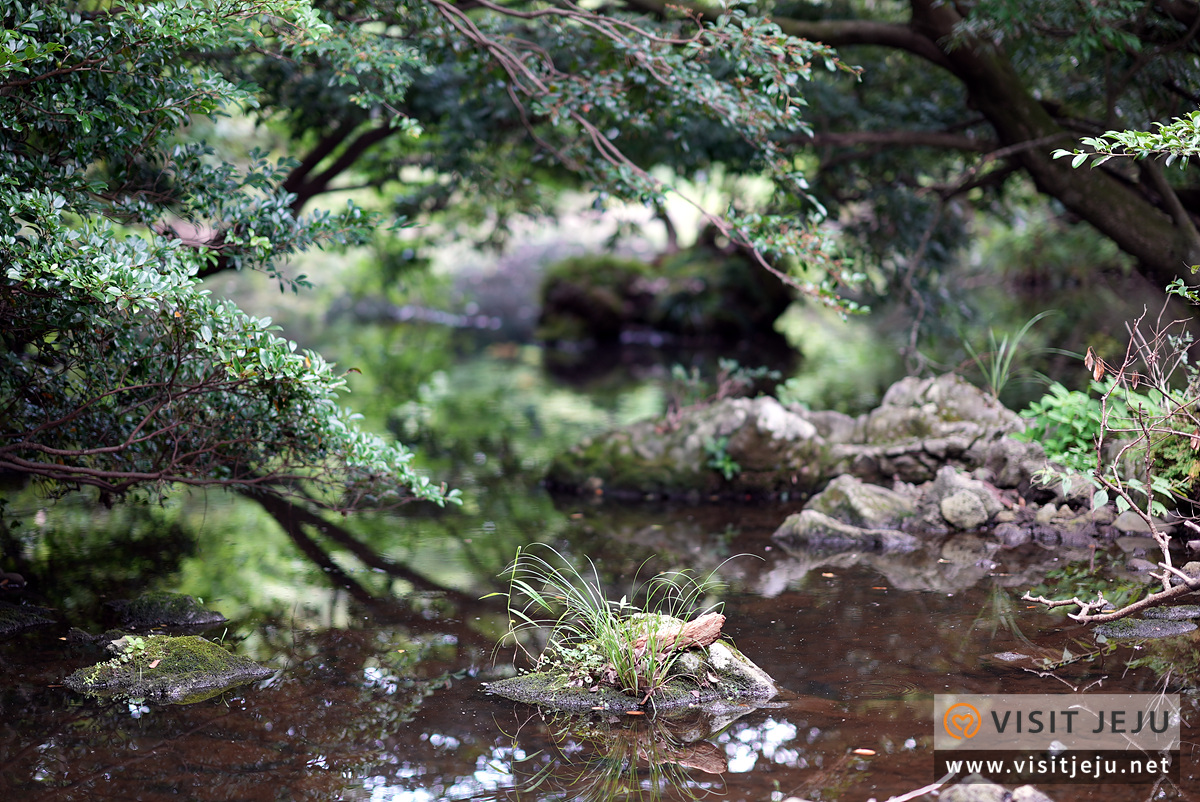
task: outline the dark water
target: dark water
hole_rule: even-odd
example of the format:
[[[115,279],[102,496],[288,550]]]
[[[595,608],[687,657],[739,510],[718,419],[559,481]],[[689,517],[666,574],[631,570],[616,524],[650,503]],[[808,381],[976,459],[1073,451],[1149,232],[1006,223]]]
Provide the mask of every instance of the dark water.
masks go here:
[[[578,799],[883,800],[933,783],[933,694],[942,693],[1156,692],[1197,686],[1200,640],[1194,636],[1100,653],[1087,630],[1017,600],[1052,569],[1085,582],[1092,554],[1039,550],[997,553],[969,534],[905,556],[787,554],[769,536],[796,505],[614,505],[599,499],[551,499],[533,481],[553,453],[584,434],[659,410],[664,390],[652,382],[616,388],[595,380],[581,393],[548,380],[529,349],[499,348],[483,360],[425,365],[430,353],[392,344],[390,333],[371,332],[370,354],[404,353],[418,376],[380,366],[359,380],[369,423],[420,446],[428,470],[464,489],[469,503],[460,511],[409,510],[400,516],[338,519],[289,533],[258,503],[221,494],[107,509],[81,498],[50,506],[29,489],[8,492],[5,519],[22,524],[6,537],[4,569],[23,572],[29,585],[6,600],[48,606],[60,624],[0,642],[0,800],[541,800]],[[692,720],[660,725],[643,716],[567,720],[487,696],[482,683],[512,674],[513,650],[497,650],[507,619],[501,600],[484,596],[505,587],[499,574],[521,545],[549,542],[578,565],[590,558],[614,600],[659,570],[720,571],[728,636],[788,691],[783,700],[717,721]],[[104,603],[153,589],[192,593],[231,621],[205,634],[276,671],[272,678],[196,704],[167,706],[88,700],[62,687],[66,675],[101,658],[69,637],[71,626],[96,635],[105,629]],[[1197,770],[1194,704],[1184,701],[1194,720],[1185,732],[1183,789],[1142,786],[1047,786],[1055,800],[1193,799]],[[1004,652],[1061,658],[1065,649],[1074,655],[1097,653],[1050,674],[990,656]]]
[[[732,553],[748,554],[725,565],[727,634],[790,692],[783,702],[746,712],[706,738],[695,737],[707,722],[685,722],[663,729],[643,719],[569,721],[486,696],[480,682],[504,674],[511,654],[493,649],[502,612],[477,591],[498,583],[480,551],[481,577],[456,574],[465,596],[436,592],[378,594],[376,602],[335,587],[296,554],[285,555],[272,578],[268,559],[259,582],[210,603],[235,615],[243,602],[258,610],[212,634],[277,671],[273,678],[194,705],[149,707],[85,700],[60,686],[65,674],[95,659],[68,646],[59,628],[27,635],[1,644],[0,798],[29,800],[304,799],[402,800],[651,798],[657,785],[665,798],[880,800],[932,783],[932,695],[941,692],[1065,693],[1102,679],[1102,690],[1154,692],[1164,680],[1151,669],[1127,670],[1128,650],[1042,676],[987,659],[992,653],[1071,649],[1087,634],[1064,619],[1025,609],[1006,588],[1005,563],[986,568],[942,563],[948,584],[979,580],[968,589],[897,589],[924,569],[894,568],[891,580],[874,565],[836,556],[819,565],[772,548],[768,535],[787,510],[739,507],[618,509],[568,502],[555,511],[566,521],[554,540],[562,549],[590,555],[618,590],[651,552],[663,566],[714,565]],[[1062,786],[1048,788],[1057,799],[1192,798],[1171,788],[1155,797],[1146,786]],[[235,537],[230,533],[198,541],[189,560],[208,565]],[[158,586],[190,590],[186,564]],[[425,553],[418,537],[412,552],[452,564],[467,552]],[[381,572],[343,562],[349,575],[370,584]],[[212,521],[237,514],[210,506],[202,513]],[[1195,782],[1185,746],[1184,788]]]

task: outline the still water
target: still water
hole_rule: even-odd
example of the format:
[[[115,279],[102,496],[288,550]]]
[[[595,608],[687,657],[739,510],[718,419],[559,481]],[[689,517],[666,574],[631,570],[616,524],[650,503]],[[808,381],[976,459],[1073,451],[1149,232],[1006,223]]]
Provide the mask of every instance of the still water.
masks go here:
[[[101,507],[79,498],[51,507],[27,490],[10,492],[7,518],[21,522],[4,545],[29,583],[7,601],[48,606],[59,624],[0,642],[0,800],[560,800],[573,799],[884,800],[933,783],[932,709],[934,693],[1151,692],[1195,687],[1198,639],[1188,636],[1137,648],[1098,649],[1086,629],[1017,600],[1051,570],[1077,577],[1108,555],[1046,551],[996,552],[971,535],[933,543],[922,553],[900,556],[790,554],[774,545],[769,535],[797,505],[615,505],[596,498],[550,498],[533,480],[553,449],[583,431],[638,416],[662,400],[653,390],[589,394],[586,405],[541,375],[525,354],[498,353],[489,362],[443,371],[423,384],[423,403],[374,410],[375,420],[425,447],[431,469],[466,489],[470,500],[462,511],[406,510],[403,514],[287,527],[252,500],[220,495],[175,498],[162,505]],[[483,684],[512,674],[513,650],[496,646],[507,624],[502,601],[486,594],[505,589],[501,571],[522,544],[549,542],[577,563],[592,560],[611,599],[661,570],[720,571],[727,635],[788,691],[781,700],[716,721],[697,719],[660,725],[645,717],[567,719],[487,696]],[[274,670],[272,678],[196,704],[156,706],[86,699],[61,686],[65,675],[98,659],[70,635],[70,628],[103,632],[105,603],[150,589],[192,593],[231,621],[205,634]],[[1185,696],[1183,786],[1046,786],[1055,800],[1196,799],[1195,707]],[[439,417],[485,421],[488,437],[439,424]],[[1036,659],[1086,656],[1050,674]]]

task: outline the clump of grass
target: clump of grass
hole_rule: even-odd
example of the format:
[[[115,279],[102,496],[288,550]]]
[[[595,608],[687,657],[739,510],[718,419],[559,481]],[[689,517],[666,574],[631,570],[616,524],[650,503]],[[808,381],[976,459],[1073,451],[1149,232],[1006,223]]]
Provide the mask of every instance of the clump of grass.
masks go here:
[[[642,698],[643,703],[666,683],[680,654],[680,629],[670,618],[683,619],[720,611],[721,603],[701,605],[709,595],[723,586],[714,572],[700,579],[688,571],[666,572],[634,586],[632,597],[644,599],[641,605],[632,603],[629,594],[614,602],[605,596],[595,564],[587,558],[586,576],[551,546],[537,546],[546,556],[521,548],[504,573],[510,577],[508,593],[491,594],[506,597],[510,620],[510,633],[518,648],[529,652],[522,643],[530,632],[549,630],[546,645],[538,655],[529,654],[538,671],[551,670],[567,673],[570,684],[580,687],[609,686]]]
[[[998,340],[994,329],[988,329],[988,350],[980,353],[969,340],[964,338],[962,343],[970,358],[982,375],[983,381],[989,394],[998,399],[1006,386],[1015,374],[1013,363],[1021,342],[1032,327],[1043,318],[1053,313],[1053,310],[1046,310],[1030,318],[1014,335],[1004,334]]]

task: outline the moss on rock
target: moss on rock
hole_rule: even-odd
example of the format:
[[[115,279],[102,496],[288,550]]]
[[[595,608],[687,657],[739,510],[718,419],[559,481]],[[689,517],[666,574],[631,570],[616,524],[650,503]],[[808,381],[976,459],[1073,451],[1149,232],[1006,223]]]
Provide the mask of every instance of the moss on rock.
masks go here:
[[[112,642],[111,648],[118,653],[116,658],[73,672],[64,683],[73,690],[95,696],[107,696],[176,704],[186,704],[204,700],[233,687],[270,676],[272,671],[244,657],[232,654],[217,644],[197,636],[176,637],[156,635],[143,638],[128,636]]]
[[[700,709],[715,714],[723,713],[732,707],[743,708],[748,704],[767,702],[777,694],[777,687],[769,675],[727,642],[717,641],[705,649],[693,649],[681,654],[666,683],[654,691],[643,706],[641,694],[631,694],[612,687],[598,686],[593,689],[571,685],[568,674],[558,671],[534,672],[486,684],[486,692],[509,699],[567,713],[580,714],[594,711],[617,712],[651,710],[668,716]]]

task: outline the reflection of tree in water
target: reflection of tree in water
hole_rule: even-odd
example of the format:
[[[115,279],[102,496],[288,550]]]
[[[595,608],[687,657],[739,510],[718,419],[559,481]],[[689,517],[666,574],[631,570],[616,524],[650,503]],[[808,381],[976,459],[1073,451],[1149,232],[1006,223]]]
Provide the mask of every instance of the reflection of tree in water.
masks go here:
[[[673,718],[636,718],[613,715],[586,717],[558,715],[536,715],[526,719],[512,736],[511,767],[505,767],[522,793],[537,793],[541,799],[565,799],[601,802],[617,798],[634,800],[693,799],[723,793],[728,761],[725,750],[710,740],[751,707],[731,716],[716,716],[698,710]],[[548,747],[529,753],[521,745],[544,740]]]

